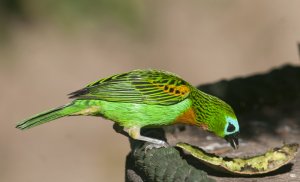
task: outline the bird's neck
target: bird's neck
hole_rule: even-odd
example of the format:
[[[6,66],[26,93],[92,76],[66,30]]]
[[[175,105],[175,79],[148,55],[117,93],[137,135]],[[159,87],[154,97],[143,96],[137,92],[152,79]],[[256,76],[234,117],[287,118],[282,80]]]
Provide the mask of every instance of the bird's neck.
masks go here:
[[[214,98],[214,97],[199,90],[195,88],[191,93],[191,97],[192,97],[194,111],[196,116],[196,120],[200,126],[205,126],[209,127],[215,111],[212,101]]]

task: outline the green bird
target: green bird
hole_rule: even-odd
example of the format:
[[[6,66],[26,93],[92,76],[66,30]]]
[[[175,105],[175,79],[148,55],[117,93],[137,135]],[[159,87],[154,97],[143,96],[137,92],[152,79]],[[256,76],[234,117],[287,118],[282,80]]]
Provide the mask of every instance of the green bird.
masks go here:
[[[239,125],[233,110],[228,104],[216,97],[205,93],[199,90],[188,83],[175,74],[169,72],[156,70],[135,70],[130,72],[115,75],[96,81],[77,91],[71,93],[69,98],[75,99],[71,103],[39,114],[32,117],[19,123],[16,127],[23,130],[66,116],[100,116],[113,121],[134,139],[150,142],[159,146],[167,146],[168,144],[164,141],[140,135],[140,129],[144,127],[157,127],[181,123],[198,126],[213,133],[218,136],[227,140],[235,150],[238,148],[238,141]]]

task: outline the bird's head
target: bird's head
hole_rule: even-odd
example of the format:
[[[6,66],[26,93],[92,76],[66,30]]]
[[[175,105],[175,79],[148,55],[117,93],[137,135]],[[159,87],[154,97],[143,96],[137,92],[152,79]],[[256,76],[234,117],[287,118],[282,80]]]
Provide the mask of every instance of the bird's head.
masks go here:
[[[205,119],[204,119],[206,126],[207,130],[228,141],[233,148],[237,149],[239,144],[238,137],[240,130],[238,121],[233,110],[228,104],[217,98],[214,98],[213,104],[210,105],[210,109],[208,109],[208,111],[205,115]]]
[[[239,143],[238,137],[239,133],[239,124],[235,115],[230,114],[230,115],[222,113],[219,113],[216,121],[215,124],[211,125],[211,126],[208,130],[214,133],[218,136],[225,139],[226,141],[230,143],[230,144],[234,149],[238,149]]]

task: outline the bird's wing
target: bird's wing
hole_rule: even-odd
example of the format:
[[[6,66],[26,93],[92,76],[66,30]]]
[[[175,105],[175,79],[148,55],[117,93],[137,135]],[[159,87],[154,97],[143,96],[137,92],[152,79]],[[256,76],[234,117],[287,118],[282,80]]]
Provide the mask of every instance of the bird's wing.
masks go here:
[[[189,95],[190,91],[190,87],[188,83],[177,76],[171,73],[163,71],[151,70],[136,70],[131,72],[115,75],[95,82],[88,85],[84,88],[80,90],[74,92],[70,94],[70,98],[87,99],[96,99],[114,102],[141,103],[148,104],[169,105],[177,103],[185,99]]]

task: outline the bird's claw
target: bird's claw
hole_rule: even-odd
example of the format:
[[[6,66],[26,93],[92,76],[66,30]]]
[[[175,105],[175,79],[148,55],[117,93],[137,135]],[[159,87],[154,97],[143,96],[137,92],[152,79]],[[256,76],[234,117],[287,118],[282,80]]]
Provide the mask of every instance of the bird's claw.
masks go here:
[[[166,148],[170,146],[168,143],[164,142],[163,142],[159,144],[155,143],[152,143],[148,144],[145,148],[145,152],[148,152],[146,151],[150,150],[154,148],[158,149],[159,148]]]

